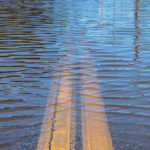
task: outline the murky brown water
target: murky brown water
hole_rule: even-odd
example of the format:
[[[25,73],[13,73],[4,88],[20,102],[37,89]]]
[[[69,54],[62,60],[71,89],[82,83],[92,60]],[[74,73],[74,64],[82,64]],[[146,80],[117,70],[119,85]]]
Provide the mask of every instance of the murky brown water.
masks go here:
[[[91,74],[87,70],[91,67],[97,73],[89,83],[86,88],[99,87],[98,91],[100,91],[102,96],[113,143],[115,150],[150,150],[150,61],[149,57],[150,39],[150,7],[149,9],[150,0],[92,0],[80,0],[76,1],[72,0],[42,0],[11,1],[3,0],[0,3],[0,150],[36,150],[45,108],[47,102],[47,98],[52,88],[51,83],[53,77],[59,76],[64,67],[59,65],[65,61],[68,66],[72,66],[72,88],[74,100],[71,107],[76,108],[74,112],[78,126],[76,128],[76,143],[82,148],[80,141],[82,137],[80,130],[81,118],[81,107],[82,103],[80,99],[81,92],[80,90],[82,74]],[[93,102],[89,101],[89,105],[98,104],[97,100]],[[74,148],[79,149],[76,144]],[[89,91],[89,94],[95,95]]]

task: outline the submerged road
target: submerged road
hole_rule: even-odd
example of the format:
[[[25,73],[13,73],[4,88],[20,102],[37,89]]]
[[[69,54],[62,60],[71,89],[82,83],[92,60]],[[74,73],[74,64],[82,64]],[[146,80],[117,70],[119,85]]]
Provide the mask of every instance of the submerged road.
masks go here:
[[[150,0],[62,0],[1,0],[0,3],[0,150],[150,150],[150,18]]]
[[[103,100],[102,100],[100,87],[98,83],[98,76],[92,54],[88,48],[86,48],[87,43],[86,39],[80,40],[80,43],[83,47],[82,51],[76,51],[76,43],[75,37],[72,37],[73,33],[72,30],[67,30],[67,37],[65,42],[64,40],[64,47],[66,50],[64,53],[64,57],[58,65],[54,68],[59,68],[59,71],[56,69],[54,79],[52,79],[52,83],[45,111],[44,118],[42,125],[41,133],[39,138],[37,150],[68,150],[72,149],[85,150],[113,150],[112,142],[105,113]],[[82,30],[77,33],[85,36],[86,32],[85,34]],[[81,56],[80,58],[76,59],[77,54]],[[59,75],[57,76],[58,71]]]
[[[47,150],[51,149],[58,150],[69,150],[74,142],[76,142],[72,140],[80,140],[71,138],[77,133],[71,131],[72,117],[71,113],[72,97],[73,94],[72,91],[71,75],[69,73],[69,68],[63,66],[62,70],[62,74],[58,80],[59,83],[53,83],[52,87],[53,87],[51,95],[48,100],[44,117],[41,134],[39,139],[38,146],[37,150]],[[84,150],[113,150],[110,134],[108,128],[107,122],[105,116],[103,105],[94,105],[93,100],[94,101],[98,101],[103,104],[102,98],[99,95],[98,88],[90,86],[89,80],[94,77],[88,74],[86,76],[82,75],[81,80],[82,84],[81,91],[82,89],[81,99],[82,107],[81,116],[82,126],[81,124],[82,134],[82,138],[81,136],[82,141],[80,141]],[[97,113],[94,111],[98,109],[102,111]],[[92,108],[88,103],[92,103],[93,104]],[[84,73],[87,73],[87,70],[83,69]],[[94,93],[94,96],[91,94],[88,93]],[[75,127],[78,125],[74,123]],[[88,99],[88,102],[87,104],[86,100]],[[69,75],[64,75],[67,73]],[[91,72],[92,74],[95,72]]]

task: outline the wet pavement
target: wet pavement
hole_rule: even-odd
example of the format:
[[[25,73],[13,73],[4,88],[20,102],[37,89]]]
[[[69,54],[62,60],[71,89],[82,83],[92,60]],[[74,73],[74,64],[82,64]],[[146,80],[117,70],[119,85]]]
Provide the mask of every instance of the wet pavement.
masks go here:
[[[57,127],[64,127],[58,131],[62,133],[67,133],[68,137],[65,134],[59,137],[69,139],[61,143],[68,142],[66,149],[74,149],[78,150],[83,149],[102,150],[98,146],[98,140],[90,137],[96,136],[99,137],[98,133],[100,128],[101,133],[108,135],[106,139],[111,138],[114,150],[150,150],[150,83],[150,61],[149,57],[150,39],[150,0],[104,0],[81,0],[77,1],[71,0],[42,0],[11,1],[3,0],[0,3],[0,150],[39,150],[42,134],[48,131],[48,149],[54,149],[53,139],[57,144]],[[90,148],[85,147],[89,137]]]

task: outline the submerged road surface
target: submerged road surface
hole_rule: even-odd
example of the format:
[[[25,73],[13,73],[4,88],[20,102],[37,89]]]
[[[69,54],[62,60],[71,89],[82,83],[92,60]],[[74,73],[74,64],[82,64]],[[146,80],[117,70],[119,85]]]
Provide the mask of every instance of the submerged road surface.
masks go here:
[[[69,56],[62,62],[57,67],[61,70],[57,78],[52,79],[52,87],[50,95],[48,99],[40,136],[38,144],[37,150],[50,150],[48,149],[57,150],[83,149],[86,150],[113,150],[112,142],[109,131],[105,113],[103,101],[101,96],[101,92],[99,86],[96,82],[98,81],[97,77],[97,73],[95,70],[94,64],[92,64],[93,61],[89,54],[88,50],[84,50],[80,54],[82,59],[75,62],[71,62]],[[74,48],[73,42],[69,44]],[[69,50],[66,54],[71,55]],[[75,67],[77,72],[73,73]],[[78,79],[74,78],[78,75]],[[83,57],[86,55],[86,58]],[[77,94],[76,89],[78,92]]]
[[[150,18],[150,0],[47,0],[1,0],[0,3],[0,150],[150,150]]]

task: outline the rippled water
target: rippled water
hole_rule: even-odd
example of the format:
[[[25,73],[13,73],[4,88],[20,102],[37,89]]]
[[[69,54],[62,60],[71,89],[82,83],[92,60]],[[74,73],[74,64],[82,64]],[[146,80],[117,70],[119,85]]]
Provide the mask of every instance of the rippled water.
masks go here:
[[[0,1],[0,149],[9,150],[31,150],[36,149],[48,95],[52,89],[51,84],[53,78],[61,75],[62,70],[66,70],[67,66],[71,67],[71,75],[73,98],[72,106],[75,110],[76,117],[76,121],[79,125],[76,129],[80,136],[81,112],[82,103],[80,99],[81,92],[80,88],[82,84],[81,80],[82,76],[92,75],[94,77],[87,82],[88,95],[93,95],[96,93],[90,93],[90,87],[97,87],[96,91],[101,92],[113,143],[115,150],[150,150],[150,82],[150,61],[149,57],[150,39],[150,10],[149,8],[150,0],[104,0],[66,0],[62,1],[58,0],[34,0],[18,1],[14,0],[10,1],[6,0]],[[92,109],[92,104],[101,105],[96,101],[92,102],[87,100],[87,104],[89,101],[89,110]],[[76,135],[79,142],[81,137]],[[80,141],[78,144],[82,147]],[[96,75],[91,73],[96,72]]]

